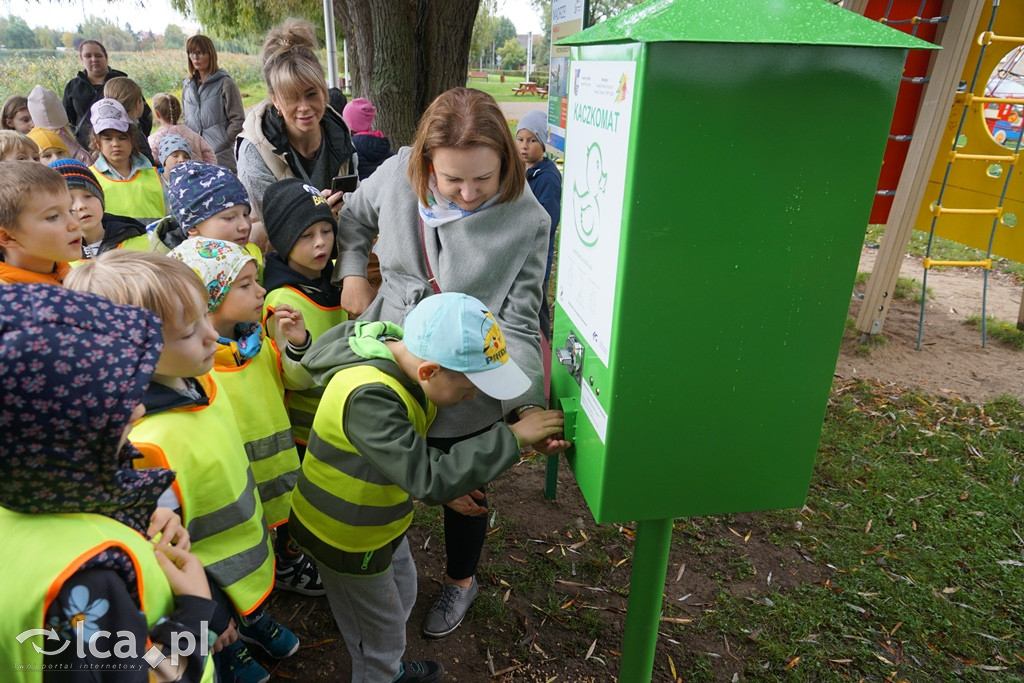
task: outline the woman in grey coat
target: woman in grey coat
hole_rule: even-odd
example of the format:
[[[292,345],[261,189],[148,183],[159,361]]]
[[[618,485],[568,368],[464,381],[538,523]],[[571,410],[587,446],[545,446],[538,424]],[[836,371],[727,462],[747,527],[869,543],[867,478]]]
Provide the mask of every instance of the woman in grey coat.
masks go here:
[[[234,172],[236,168],[234,153],[235,138],[241,132],[245,116],[241,95],[238,87],[230,76],[218,66],[216,50],[211,39],[203,35],[194,35],[186,41],[189,77],[183,81],[182,96],[185,125],[200,134],[213,149],[217,157],[218,164]]]
[[[499,402],[480,393],[475,400],[440,409],[427,437],[431,446],[447,451],[454,444],[491,428],[502,420],[512,421],[545,405],[538,314],[542,301],[550,219],[525,183],[525,172],[506,121],[494,98],[480,91],[456,87],[437,97],[422,116],[413,145],[387,160],[354,193],[346,195],[339,217],[339,257],[334,278],[343,284],[342,306],[362,320],[386,320],[402,324],[406,314],[423,298],[441,291],[463,292],[481,300],[495,315],[506,340],[508,353],[532,380],[532,386],[515,400]],[[446,576],[442,593],[427,616],[423,629],[427,637],[441,638],[456,630],[477,593],[476,571],[486,532],[486,500],[482,489],[445,505]],[[375,293],[365,276],[370,249],[379,257],[383,284]],[[550,438],[536,449],[549,454],[561,452],[569,444]]]

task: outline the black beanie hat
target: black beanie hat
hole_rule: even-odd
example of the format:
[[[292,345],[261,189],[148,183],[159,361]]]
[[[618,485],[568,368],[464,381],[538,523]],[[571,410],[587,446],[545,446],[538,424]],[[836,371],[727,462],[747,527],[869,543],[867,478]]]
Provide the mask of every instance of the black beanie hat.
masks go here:
[[[287,259],[296,241],[312,225],[321,221],[329,222],[337,235],[337,223],[326,198],[322,196],[318,190],[296,178],[288,178],[271,184],[265,191],[263,202],[263,216],[265,229],[272,246],[281,257]]]

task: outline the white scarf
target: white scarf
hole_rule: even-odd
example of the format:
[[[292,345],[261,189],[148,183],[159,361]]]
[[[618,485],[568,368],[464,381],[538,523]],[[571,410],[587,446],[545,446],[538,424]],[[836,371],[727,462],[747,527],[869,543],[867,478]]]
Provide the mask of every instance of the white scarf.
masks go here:
[[[424,224],[435,228],[481,211],[497,203],[499,192],[472,211],[467,211],[461,208],[457,204],[441,194],[437,184],[435,174],[430,174],[428,182],[429,191],[427,197],[429,206],[419,205],[419,211]]]

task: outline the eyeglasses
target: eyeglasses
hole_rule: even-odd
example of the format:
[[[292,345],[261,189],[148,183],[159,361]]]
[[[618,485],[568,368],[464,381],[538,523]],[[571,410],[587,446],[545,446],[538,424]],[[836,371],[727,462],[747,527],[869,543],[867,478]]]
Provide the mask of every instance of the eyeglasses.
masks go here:
[[[189,51],[188,54],[189,57],[203,57],[208,55],[208,52],[204,51]]]

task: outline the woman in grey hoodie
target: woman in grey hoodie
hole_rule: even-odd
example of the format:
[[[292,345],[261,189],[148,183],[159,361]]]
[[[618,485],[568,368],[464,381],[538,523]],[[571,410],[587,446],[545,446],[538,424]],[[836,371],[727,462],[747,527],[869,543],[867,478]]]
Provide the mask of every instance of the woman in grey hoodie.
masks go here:
[[[204,35],[193,35],[186,42],[189,77],[183,81],[182,93],[184,122],[187,127],[197,132],[210,144],[217,156],[217,164],[236,172],[234,153],[235,139],[242,129],[245,116],[241,95],[238,86],[226,72],[218,67],[216,50],[211,39]]]

